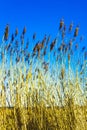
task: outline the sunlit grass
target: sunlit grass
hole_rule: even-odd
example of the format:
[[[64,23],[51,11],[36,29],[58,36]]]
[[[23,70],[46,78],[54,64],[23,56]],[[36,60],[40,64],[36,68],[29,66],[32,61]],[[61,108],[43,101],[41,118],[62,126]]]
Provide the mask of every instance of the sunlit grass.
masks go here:
[[[0,57],[1,61],[0,66],[0,130],[86,130],[87,128],[87,53],[83,47],[81,51],[78,51],[78,46],[82,41],[81,37],[79,44],[75,43],[79,40],[77,39],[79,27],[77,26],[73,35],[72,30],[73,25],[71,23],[70,25],[68,34],[67,35],[63,19],[60,23],[58,34],[56,38],[50,43],[50,37],[45,35],[42,41],[34,45],[32,53],[28,51],[29,42],[25,43],[24,39],[26,31],[26,28],[24,27],[21,37],[19,41],[17,41],[18,29],[16,29],[15,34],[11,38],[10,43],[8,39],[9,28],[7,24],[0,49]],[[37,40],[36,39],[36,32],[33,36],[33,41]]]

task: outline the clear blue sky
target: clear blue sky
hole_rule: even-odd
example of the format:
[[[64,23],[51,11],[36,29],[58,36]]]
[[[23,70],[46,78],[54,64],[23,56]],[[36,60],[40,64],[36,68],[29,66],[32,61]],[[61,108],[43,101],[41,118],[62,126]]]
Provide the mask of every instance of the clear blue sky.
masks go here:
[[[28,35],[31,36],[33,32],[37,32],[38,38],[43,36],[45,33],[49,33],[55,36],[57,32],[59,22],[62,17],[64,18],[66,24],[69,25],[70,22],[73,21],[75,25],[76,26],[79,22],[80,26],[80,33],[85,34],[83,35],[87,36],[87,0],[0,0],[0,35],[2,35],[6,24],[9,23],[11,32],[13,32],[16,26],[17,27],[18,27],[21,33],[23,27],[26,25],[27,29]]]

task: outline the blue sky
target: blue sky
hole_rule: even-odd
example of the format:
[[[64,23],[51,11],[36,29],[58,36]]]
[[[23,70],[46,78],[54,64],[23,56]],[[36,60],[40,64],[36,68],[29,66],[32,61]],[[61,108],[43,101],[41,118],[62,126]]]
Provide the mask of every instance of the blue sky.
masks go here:
[[[87,12],[87,1],[85,0],[0,0],[0,35],[2,36],[5,26],[7,23],[10,24],[10,32],[14,32],[15,28],[18,27],[21,33],[23,27],[26,25],[27,29],[27,35],[32,36],[33,32],[37,32],[37,35],[38,39],[43,37],[45,33],[50,34],[54,37],[57,33],[59,22],[62,17],[64,18],[66,25],[69,25],[73,20],[75,27],[79,22],[80,26],[80,33],[86,36],[87,36]]]

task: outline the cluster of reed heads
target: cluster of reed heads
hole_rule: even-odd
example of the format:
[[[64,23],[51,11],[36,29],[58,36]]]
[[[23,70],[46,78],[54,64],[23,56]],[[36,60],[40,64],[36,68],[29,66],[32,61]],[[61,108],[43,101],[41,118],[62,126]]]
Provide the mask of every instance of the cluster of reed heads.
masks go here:
[[[63,19],[61,19],[59,27],[57,36],[52,41],[50,35],[49,36],[45,35],[41,42],[40,41],[36,42],[36,34],[35,32],[32,37],[32,41],[30,44],[29,40],[27,40],[26,44],[24,40],[26,32],[26,28],[25,26],[19,40],[18,39],[18,28],[16,28],[15,32],[9,39],[9,25],[6,26],[5,30],[0,47],[0,62],[0,73],[1,81],[0,79],[1,89],[0,87],[1,98],[1,100],[4,92],[4,95],[8,95],[9,92],[9,100],[7,96],[6,98],[3,105],[3,101],[1,105],[1,106],[6,105],[6,101],[10,106],[14,106],[12,102],[11,101],[12,97],[14,97],[13,102],[16,103],[16,99],[15,94],[16,96],[19,92],[21,97],[25,95],[25,94],[21,95],[21,89],[23,94],[24,92],[24,88],[28,94],[30,90],[33,91],[38,90],[38,94],[40,94],[39,89],[45,89],[49,91],[49,90],[56,89],[56,91],[54,91],[49,95],[55,98],[55,102],[58,103],[57,96],[63,100],[67,95],[67,93],[71,97],[75,94],[74,90],[76,89],[76,82],[78,83],[79,87],[78,87],[82,94],[82,95],[79,96],[86,95],[87,87],[87,51],[85,46],[80,47],[82,43],[83,39],[83,36],[82,36],[78,38],[79,28],[79,26],[76,26],[76,27],[73,34],[73,23],[71,23],[68,29],[67,29]],[[46,89],[41,80],[43,80],[47,87]],[[69,93],[70,88],[73,92],[72,93],[72,94]],[[31,52],[29,52],[29,48],[31,48]],[[71,85],[71,89],[70,87],[70,83]],[[56,94],[58,91],[58,95]],[[38,83],[41,82],[41,84]],[[43,96],[43,94],[40,95]],[[33,90],[32,88],[33,85]],[[21,101],[22,102],[23,98]]]
[[[79,36],[79,25],[75,28],[72,22],[67,29],[66,26],[63,19],[61,19],[59,24],[57,36],[53,39],[52,39],[50,35],[45,35],[41,41],[37,41],[37,37],[36,33],[33,34],[32,39],[25,40],[26,34],[26,28],[25,26],[22,32],[20,37],[19,34],[18,27],[9,39],[9,25],[6,26],[2,40],[2,42],[0,45],[0,101],[0,106],[1,108],[5,107],[12,108],[10,107],[19,108],[31,108],[32,112],[37,105],[37,109],[38,111],[38,106],[48,108],[52,108],[52,110],[57,107],[61,108],[62,107],[69,105],[69,101],[71,101],[72,100],[74,104],[76,104],[80,106],[84,106],[87,102],[86,103],[87,97],[87,50],[86,46],[82,46],[84,38],[83,36]]]

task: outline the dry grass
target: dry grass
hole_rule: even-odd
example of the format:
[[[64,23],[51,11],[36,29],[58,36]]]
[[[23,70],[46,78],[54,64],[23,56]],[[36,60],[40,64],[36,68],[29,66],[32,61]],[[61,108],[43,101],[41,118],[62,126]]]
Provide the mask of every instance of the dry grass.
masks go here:
[[[87,106],[81,107],[77,105],[77,107],[71,104],[68,106],[60,108],[58,107],[50,108],[52,107],[46,108],[44,105],[43,107],[39,105],[35,107],[31,108],[1,108],[0,111],[0,129],[3,130],[36,130],[86,130],[87,128]]]
[[[12,35],[10,45],[8,41],[9,34],[9,25],[6,26],[5,32],[0,49],[0,55],[1,53],[0,60],[1,58],[0,67],[0,130],[87,130],[87,59],[86,61],[87,55],[84,56],[83,50],[79,53],[76,47],[74,51],[74,48],[77,44],[75,45],[75,40],[78,34],[78,27],[76,27],[73,38],[71,34],[65,38],[65,31],[64,21],[61,20],[60,23],[58,35],[49,45],[50,40],[50,36],[46,37],[46,34],[42,41],[37,43],[32,50],[34,51],[30,53],[28,49],[29,42],[25,45],[24,37],[25,37],[26,30],[25,26],[21,35],[21,40],[18,42],[16,38],[18,35],[18,29],[16,29],[15,35]],[[34,43],[36,39],[36,33],[34,33],[33,38]],[[70,34],[72,30],[72,23],[69,29]],[[79,56],[80,53],[81,56],[79,61]]]

